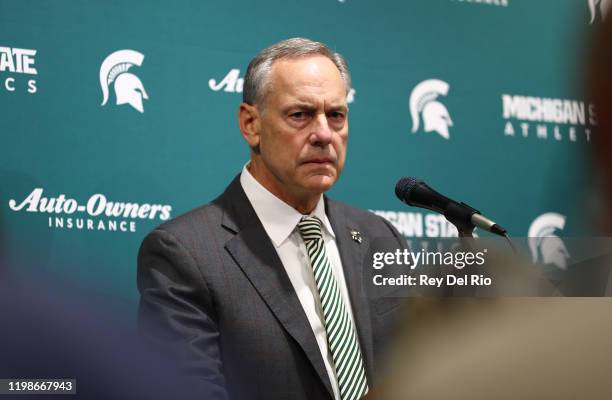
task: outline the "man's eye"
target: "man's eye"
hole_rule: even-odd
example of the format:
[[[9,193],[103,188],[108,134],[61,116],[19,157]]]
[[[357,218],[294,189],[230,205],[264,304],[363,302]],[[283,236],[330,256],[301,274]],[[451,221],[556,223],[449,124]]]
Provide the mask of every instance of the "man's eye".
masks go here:
[[[292,118],[297,119],[303,119],[307,117],[307,114],[305,112],[301,111],[297,112],[295,112],[290,115]]]
[[[329,115],[329,117],[336,120],[340,120],[344,119],[344,114],[341,112],[331,112]]]

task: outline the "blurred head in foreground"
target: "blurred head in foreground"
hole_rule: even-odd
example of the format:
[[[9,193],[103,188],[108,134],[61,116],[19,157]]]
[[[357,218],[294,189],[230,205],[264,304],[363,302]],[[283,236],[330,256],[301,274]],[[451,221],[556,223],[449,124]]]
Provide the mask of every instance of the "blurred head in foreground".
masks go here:
[[[5,272],[0,283],[0,313],[2,320],[0,331],[0,379],[76,379],[76,394],[65,397],[73,399],[167,399],[171,398],[192,399],[197,391],[204,393],[200,387],[178,377],[176,369],[168,365],[167,361],[145,347],[136,335],[134,328],[116,316],[102,304],[92,300],[92,293],[70,287],[49,276],[21,273],[19,279],[12,278]],[[50,396],[29,394],[18,398],[48,398]]]
[[[600,180],[599,184],[604,199],[601,201],[603,218],[599,221],[606,235],[612,235],[612,128],[612,23],[609,12],[601,23],[597,25],[597,29],[593,41],[587,73],[587,88],[589,96],[595,106],[597,114],[598,126],[590,147],[594,169]]]

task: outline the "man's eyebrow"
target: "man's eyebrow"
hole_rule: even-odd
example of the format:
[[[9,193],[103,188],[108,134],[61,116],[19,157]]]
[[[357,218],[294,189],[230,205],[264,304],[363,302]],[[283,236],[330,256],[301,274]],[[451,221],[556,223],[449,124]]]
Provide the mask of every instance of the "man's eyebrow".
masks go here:
[[[317,109],[317,107],[311,103],[299,101],[296,101],[284,107],[284,111],[286,112],[293,109],[299,109],[309,111],[313,111]]]
[[[305,111],[312,112],[316,111],[318,107],[310,102],[300,101],[296,101],[283,108],[283,112],[288,112],[295,109],[299,109]],[[344,113],[348,112],[348,106],[341,104],[330,105],[330,106],[326,107],[326,112],[330,112],[339,111]]]
[[[327,111],[337,111],[348,112],[348,106],[347,106],[343,104],[339,104],[337,105],[332,105],[328,107]]]

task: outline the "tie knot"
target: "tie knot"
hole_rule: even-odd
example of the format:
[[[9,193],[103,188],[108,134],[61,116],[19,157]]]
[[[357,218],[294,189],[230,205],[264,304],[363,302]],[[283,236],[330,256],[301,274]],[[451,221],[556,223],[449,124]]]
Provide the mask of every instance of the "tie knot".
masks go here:
[[[318,217],[314,216],[303,216],[298,224],[299,231],[302,237],[305,241],[321,239],[322,237],[322,228],[321,230],[322,222]]]

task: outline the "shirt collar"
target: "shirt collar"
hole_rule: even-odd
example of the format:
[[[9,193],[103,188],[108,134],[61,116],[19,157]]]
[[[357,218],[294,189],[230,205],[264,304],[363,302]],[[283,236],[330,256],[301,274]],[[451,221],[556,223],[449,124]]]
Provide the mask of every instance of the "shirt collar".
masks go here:
[[[247,162],[241,171],[240,182],[247,197],[254,209],[268,235],[276,247],[279,247],[291,234],[296,227],[303,215],[271,193],[256,180],[247,169]],[[322,194],[314,210],[308,215],[317,217],[321,220],[325,231],[335,239],[335,236],[330,223],[326,215],[323,195]]]

